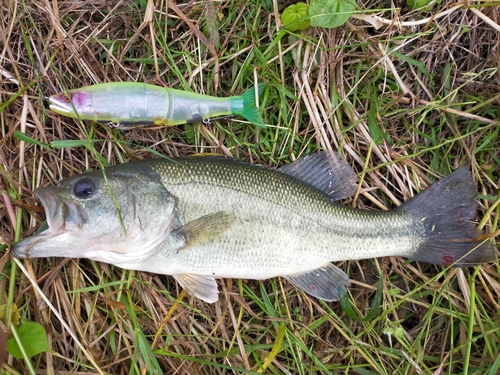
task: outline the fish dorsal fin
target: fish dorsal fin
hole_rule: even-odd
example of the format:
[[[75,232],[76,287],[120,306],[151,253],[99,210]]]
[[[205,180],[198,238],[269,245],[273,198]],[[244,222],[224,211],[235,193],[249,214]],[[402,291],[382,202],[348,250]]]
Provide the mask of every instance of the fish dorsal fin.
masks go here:
[[[184,289],[191,295],[196,297],[206,302],[211,303],[218,301],[218,287],[214,277],[212,276],[199,275],[189,274],[175,274],[173,276],[181,286]]]
[[[349,279],[345,273],[337,267],[332,264],[328,264],[323,267],[300,274],[283,276],[286,279],[296,286],[314,297],[328,301],[336,301],[342,298],[347,292],[346,286],[350,285]]]
[[[191,221],[179,228],[173,231],[173,235],[179,240],[183,242],[180,251],[184,250],[192,246],[203,246],[211,240],[217,238],[228,229],[233,221],[234,215],[233,213],[222,211],[220,211],[215,213],[206,215]]]
[[[332,151],[320,151],[304,157],[303,157],[288,165],[279,168],[279,171],[295,177],[310,184],[329,195],[334,200],[340,200],[354,195],[357,185],[357,175],[350,165],[336,152]]]

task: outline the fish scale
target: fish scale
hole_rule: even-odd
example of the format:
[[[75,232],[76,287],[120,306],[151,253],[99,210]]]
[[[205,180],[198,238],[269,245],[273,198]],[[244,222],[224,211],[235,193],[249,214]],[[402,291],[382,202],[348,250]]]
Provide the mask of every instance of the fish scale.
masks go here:
[[[160,176],[169,176],[161,180],[167,188],[178,200],[178,210],[182,225],[214,211],[214,207],[221,211],[234,212],[236,221],[225,233],[207,245],[192,247],[170,259],[170,273],[177,273],[181,267],[191,273],[213,274],[219,277],[238,277],[243,271],[248,277],[261,279],[301,272],[324,265],[329,261],[369,258],[379,256],[407,254],[413,250],[420,226],[404,211],[385,212],[356,210],[334,203],[328,195],[286,175],[221,158],[220,163],[207,163],[203,158],[190,160],[186,163],[163,163],[153,167]],[[265,247],[255,242],[255,238],[266,238]],[[173,254],[165,254],[166,259]],[[239,267],[233,267],[236,261]]]

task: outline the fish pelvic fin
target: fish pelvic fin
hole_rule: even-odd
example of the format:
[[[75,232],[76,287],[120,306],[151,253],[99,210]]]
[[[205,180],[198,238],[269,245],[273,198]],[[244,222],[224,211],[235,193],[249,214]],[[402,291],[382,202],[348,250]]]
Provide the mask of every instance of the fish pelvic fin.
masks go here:
[[[340,269],[332,264],[328,264],[323,267],[299,274],[295,275],[282,276],[294,285],[309,294],[317,298],[327,301],[336,301],[342,298],[347,293],[347,289],[346,287],[350,285],[350,281],[347,275]]]
[[[214,303],[218,301],[218,287],[214,277],[210,276],[189,274],[175,274],[173,276],[183,289],[185,289],[189,294],[209,303]]]
[[[253,86],[246,91],[240,96],[231,98],[231,106],[232,114],[236,114],[241,116],[251,123],[260,127],[264,127],[265,124],[259,109],[257,105],[256,96],[256,92],[257,90],[257,97],[261,96],[266,85],[265,83],[259,83],[256,91],[255,87]]]
[[[420,246],[411,254],[403,255],[411,259],[444,266],[465,267],[492,261],[495,259],[495,248],[491,240],[481,230],[477,229],[475,223],[469,220],[475,215],[478,204],[476,200],[477,194],[477,189],[472,176],[467,167],[462,167],[443,179],[431,185],[415,197],[398,208],[409,213],[418,221],[423,223],[424,231],[423,240]]]

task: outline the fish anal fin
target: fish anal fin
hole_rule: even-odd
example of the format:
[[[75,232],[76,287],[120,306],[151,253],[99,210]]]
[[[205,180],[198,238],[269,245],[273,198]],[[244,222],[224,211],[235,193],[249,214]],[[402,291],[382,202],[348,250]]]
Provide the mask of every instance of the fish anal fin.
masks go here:
[[[202,246],[208,243],[213,239],[217,239],[230,227],[234,217],[233,213],[222,211],[220,211],[215,213],[206,215],[191,221],[179,228],[175,230],[173,234],[177,237],[181,238],[184,243],[181,250],[187,249],[191,246]]]
[[[309,294],[317,298],[327,301],[336,301],[342,298],[347,292],[346,286],[350,286],[350,282],[348,276],[339,268],[331,264],[328,264],[322,267],[301,274],[282,276],[294,285]]]
[[[358,179],[356,173],[352,168],[337,152],[331,151],[320,151],[301,158],[290,164],[279,168],[280,171],[306,182],[327,194],[334,200],[340,200],[352,196],[356,191]]]
[[[218,286],[213,276],[200,275],[188,274],[176,274],[172,276],[176,279],[176,280],[189,294],[198,298],[206,302],[211,303],[218,301]]]

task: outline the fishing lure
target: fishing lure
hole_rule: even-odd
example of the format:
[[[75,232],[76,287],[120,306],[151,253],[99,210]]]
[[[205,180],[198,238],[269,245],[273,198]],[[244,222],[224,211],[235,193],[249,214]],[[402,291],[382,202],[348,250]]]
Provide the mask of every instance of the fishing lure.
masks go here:
[[[200,121],[207,121],[211,118],[222,116],[239,115],[254,124],[259,125],[264,125],[262,117],[256,104],[256,97],[261,95],[266,84],[262,83],[257,86],[257,91],[253,86],[241,95],[221,98],[136,82],[115,82],[94,85],[77,89],[54,95],[49,98],[50,109],[57,113],[68,117],[104,123],[113,128],[124,129],[155,125],[162,126],[169,126]]]

